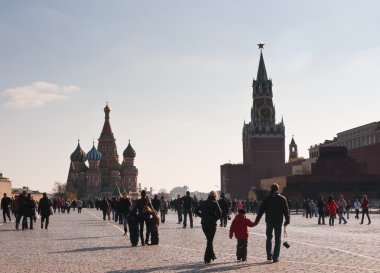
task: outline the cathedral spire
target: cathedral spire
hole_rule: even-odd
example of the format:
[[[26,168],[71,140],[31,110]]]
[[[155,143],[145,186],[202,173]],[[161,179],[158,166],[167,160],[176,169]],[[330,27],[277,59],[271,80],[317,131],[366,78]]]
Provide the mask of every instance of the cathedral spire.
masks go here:
[[[107,101],[105,108],[104,107],[105,116],[105,120],[101,134],[100,138],[109,137],[113,139],[113,134],[109,120],[110,120],[110,118],[109,114],[111,110],[110,109]]]
[[[264,47],[265,44],[261,42],[258,45],[258,46],[260,50],[260,58],[256,81],[259,82],[264,82],[268,80],[267,74],[263,57],[262,51]]]

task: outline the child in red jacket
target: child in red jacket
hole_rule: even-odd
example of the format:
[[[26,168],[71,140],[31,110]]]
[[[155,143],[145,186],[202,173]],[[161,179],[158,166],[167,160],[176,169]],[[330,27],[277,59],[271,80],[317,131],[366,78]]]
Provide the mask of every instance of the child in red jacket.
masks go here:
[[[237,214],[232,222],[230,229],[229,237],[232,239],[234,233],[237,240],[237,252],[236,250],[237,260],[239,260],[246,261],[247,257],[248,232],[248,227],[253,227],[257,225],[257,223],[250,220],[245,216],[245,210],[243,209],[239,209]]]

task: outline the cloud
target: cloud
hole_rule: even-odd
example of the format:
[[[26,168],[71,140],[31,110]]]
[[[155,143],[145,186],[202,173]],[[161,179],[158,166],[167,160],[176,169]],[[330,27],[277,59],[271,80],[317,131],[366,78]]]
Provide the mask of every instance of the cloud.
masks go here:
[[[56,101],[60,101],[69,99],[71,95],[80,91],[80,87],[73,85],[60,86],[55,84],[40,81],[39,82],[35,82],[29,85],[11,88],[8,89],[3,92],[3,95],[9,99],[3,104],[8,108],[21,109],[40,108],[44,106],[48,103]]]

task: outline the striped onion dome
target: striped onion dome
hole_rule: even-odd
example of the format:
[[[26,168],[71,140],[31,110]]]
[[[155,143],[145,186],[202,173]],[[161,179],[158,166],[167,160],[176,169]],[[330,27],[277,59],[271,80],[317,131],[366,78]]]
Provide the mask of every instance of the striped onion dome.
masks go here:
[[[92,148],[87,154],[87,159],[90,161],[99,161],[101,159],[102,155],[95,147],[93,142],[93,146]]]
[[[80,144],[78,139],[78,143],[77,147],[73,153],[71,154],[70,158],[72,162],[85,162],[87,159],[86,153],[81,149]]]
[[[130,140],[129,143],[126,149],[124,150],[123,155],[124,158],[135,158],[136,154],[135,150],[132,147],[130,143]]]

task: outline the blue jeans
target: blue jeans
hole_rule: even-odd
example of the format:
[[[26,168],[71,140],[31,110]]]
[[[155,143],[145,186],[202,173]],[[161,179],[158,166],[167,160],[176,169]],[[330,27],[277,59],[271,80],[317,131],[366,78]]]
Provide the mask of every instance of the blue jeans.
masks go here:
[[[281,240],[282,224],[277,224],[267,223],[266,226],[266,236],[267,238],[266,243],[266,247],[267,257],[269,257],[273,259],[274,260],[278,259],[280,252]],[[275,239],[275,243],[274,248],[272,253],[272,247],[273,229],[274,231]]]
[[[339,223],[340,225],[343,219],[344,223],[348,223],[347,222],[344,216],[343,217],[343,212],[339,212],[338,214],[339,218]]]
[[[178,216],[178,223],[181,223],[182,221],[182,208],[180,208],[177,210]]]

